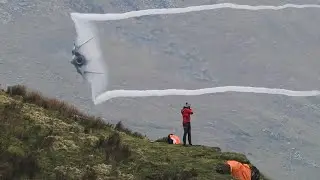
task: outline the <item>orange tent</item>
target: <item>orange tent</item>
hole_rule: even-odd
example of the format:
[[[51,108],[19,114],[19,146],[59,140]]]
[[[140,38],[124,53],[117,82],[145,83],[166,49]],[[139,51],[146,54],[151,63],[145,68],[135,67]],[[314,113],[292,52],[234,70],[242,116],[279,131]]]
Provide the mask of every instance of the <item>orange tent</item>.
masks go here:
[[[248,164],[243,164],[237,161],[231,160],[227,161],[227,164],[229,164],[231,169],[231,175],[235,178],[239,180],[251,180],[251,170]]]

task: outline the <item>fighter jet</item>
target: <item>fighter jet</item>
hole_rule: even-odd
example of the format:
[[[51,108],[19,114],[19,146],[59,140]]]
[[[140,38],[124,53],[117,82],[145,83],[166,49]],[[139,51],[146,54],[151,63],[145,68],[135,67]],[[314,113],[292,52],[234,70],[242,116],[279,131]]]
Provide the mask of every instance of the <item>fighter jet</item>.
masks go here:
[[[81,51],[79,51],[81,47],[92,39],[94,38],[92,36],[92,38],[88,40],[79,46],[76,45],[76,43],[74,43],[74,46],[72,50],[72,56],[71,65],[72,63],[75,67],[78,73],[85,79],[86,79],[85,74],[87,73],[91,73],[102,74],[102,73],[86,71],[82,68],[85,67],[87,65],[88,61],[84,55],[79,52]]]

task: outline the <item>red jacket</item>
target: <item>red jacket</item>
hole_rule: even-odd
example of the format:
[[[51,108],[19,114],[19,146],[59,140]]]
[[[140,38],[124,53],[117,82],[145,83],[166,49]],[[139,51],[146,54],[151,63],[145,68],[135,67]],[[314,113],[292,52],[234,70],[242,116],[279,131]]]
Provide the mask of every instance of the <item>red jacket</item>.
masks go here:
[[[192,116],[193,112],[191,108],[190,109],[188,108],[183,108],[181,111],[183,122],[183,123],[187,123],[190,122],[191,118],[190,117],[191,114]]]

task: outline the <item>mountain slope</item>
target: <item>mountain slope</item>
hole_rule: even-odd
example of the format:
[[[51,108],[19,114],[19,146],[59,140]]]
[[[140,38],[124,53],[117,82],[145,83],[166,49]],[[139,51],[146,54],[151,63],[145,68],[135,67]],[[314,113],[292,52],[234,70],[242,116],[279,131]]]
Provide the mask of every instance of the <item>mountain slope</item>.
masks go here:
[[[173,132],[182,135],[180,108],[187,101],[192,104],[195,111],[192,128],[194,143],[220,147],[225,151],[243,152],[261,170],[275,179],[292,180],[315,180],[319,172],[320,156],[319,128],[320,124],[320,101],[319,97],[299,98],[251,94],[229,93],[190,97],[182,96],[139,98],[121,98],[112,100],[98,106],[92,104],[90,90],[69,62],[75,33],[74,26],[69,16],[70,12],[104,13],[121,12],[150,8],[182,7],[186,6],[227,2],[255,5],[263,4],[276,5],[287,3],[318,3],[317,0],[299,1],[295,0],[275,1],[232,0],[228,1],[216,0],[146,0],[142,1],[128,0],[103,1],[99,0],[64,0],[50,1],[26,0],[12,1],[0,0],[0,84],[24,84],[42,92],[47,96],[61,99],[72,103],[84,112],[89,112],[109,120],[121,120],[132,129],[146,134],[153,140]],[[165,88],[180,87],[197,88],[230,85],[242,85],[301,90],[320,89],[319,80],[319,51],[320,39],[318,27],[320,16],[318,9],[289,9],[281,11],[245,11],[228,9],[187,14],[183,15],[139,18],[110,23],[100,26],[106,41],[102,41],[111,64],[116,63],[125,64],[122,69],[115,67],[112,72],[112,81],[111,88],[147,88],[158,87]],[[137,72],[148,72],[147,76],[140,77],[130,76]],[[109,48],[108,42],[118,43],[118,50]],[[123,81],[131,78],[131,84],[123,85]],[[149,62],[145,67],[141,62]],[[117,61],[110,61],[118,57]]]
[[[219,180],[230,179],[230,176],[217,175],[214,170],[215,164],[224,160],[233,159],[248,163],[249,162],[243,154],[223,152],[218,148],[202,146],[186,147],[179,145],[169,145],[164,142],[152,142],[141,134],[132,132],[122,126],[121,122],[114,127],[104,123],[98,118],[87,116],[71,106],[61,101],[44,97],[39,92],[27,91],[21,86],[15,86],[8,91],[0,90],[0,135],[1,140],[0,153],[0,175],[1,179],[18,179],[22,178],[41,179],[98,179],[175,179],[215,179]]]

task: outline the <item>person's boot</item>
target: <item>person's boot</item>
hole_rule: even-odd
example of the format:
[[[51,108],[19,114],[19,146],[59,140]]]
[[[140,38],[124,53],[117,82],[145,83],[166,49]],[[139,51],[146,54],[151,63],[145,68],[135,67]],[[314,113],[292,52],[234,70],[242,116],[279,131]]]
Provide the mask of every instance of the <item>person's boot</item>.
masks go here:
[[[192,146],[191,139],[191,135],[189,133],[188,137],[188,141],[190,146]]]
[[[183,141],[183,146],[186,146],[186,140]]]

